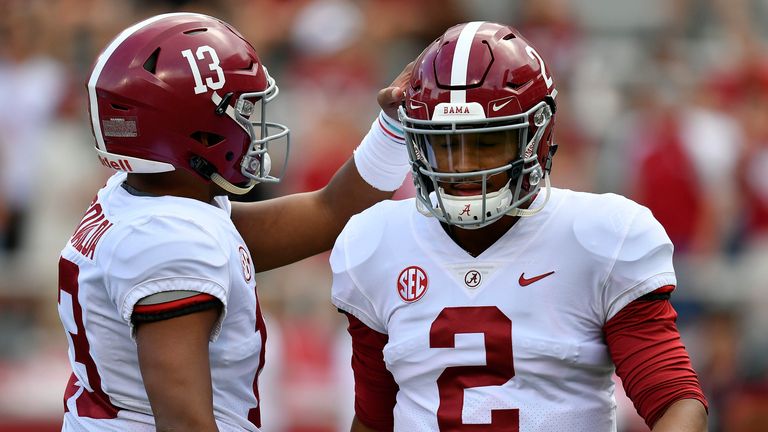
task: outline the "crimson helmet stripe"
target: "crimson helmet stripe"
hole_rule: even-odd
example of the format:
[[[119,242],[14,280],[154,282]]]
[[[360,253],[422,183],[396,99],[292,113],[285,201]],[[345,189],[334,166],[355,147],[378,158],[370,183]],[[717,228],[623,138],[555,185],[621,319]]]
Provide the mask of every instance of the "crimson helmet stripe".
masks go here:
[[[469,58],[473,40],[480,27],[484,24],[484,21],[474,21],[466,24],[462,30],[458,38],[452,62],[451,79],[451,86],[462,86],[466,85],[467,79],[467,73],[469,62]],[[450,103],[466,103],[466,90],[451,90],[450,95]]]
[[[112,55],[123,42],[133,34],[145,27],[160,20],[171,17],[188,15],[197,16],[202,16],[202,15],[190,13],[170,13],[155,16],[140,22],[126,29],[117,36],[103,52],[98,59],[88,82],[89,100],[90,105],[91,121],[93,127],[98,149],[106,152],[107,150],[102,136],[96,91],[96,86],[101,73],[105,65]]]

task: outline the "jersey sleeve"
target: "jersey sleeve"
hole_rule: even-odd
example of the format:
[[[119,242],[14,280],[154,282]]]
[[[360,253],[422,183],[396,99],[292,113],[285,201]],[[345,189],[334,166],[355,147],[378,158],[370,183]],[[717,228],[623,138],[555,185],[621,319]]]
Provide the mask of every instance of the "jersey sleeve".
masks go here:
[[[106,285],[109,295],[117,307],[123,320],[132,326],[132,316],[137,305],[141,299],[161,293],[177,291],[189,291],[206,294],[221,302],[222,311],[210,340],[215,340],[226,312],[228,289],[230,282],[228,256],[214,236],[198,224],[186,219],[165,216],[151,218],[140,224],[133,225],[120,233],[123,237],[116,242],[108,264]]]
[[[361,270],[366,259],[370,254],[370,242],[357,242],[359,226],[354,225],[357,217],[353,218],[336,241],[330,257],[330,262],[333,274],[332,291],[332,303],[339,309],[352,315],[377,332],[386,334],[386,328],[379,320],[374,303],[366,295],[355,275]]]
[[[674,287],[667,286],[633,301],[612,318],[603,328],[607,345],[626,393],[633,402],[638,412],[645,420],[650,429],[674,402],[684,399],[694,399],[700,401],[706,410],[707,402],[675,323],[677,315],[670,302],[667,298]]]
[[[372,330],[352,315],[345,313],[349,322],[348,331],[352,338],[353,355],[351,361],[355,382],[355,413],[359,421],[368,427],[378,431],[393,431],[394,423],[393,411],[396,401],[396,396],[399,388],[392,375],[386,367],[383,355],[384,346],[388,343],[388,336]]]
[[[615,258],[605,283],[604,300],[605,322],[609,320],[632,301],[661,287],[669,285],[677,285],[673,265],[673,246],[664,229],[647,208],[638,206],[637,210],[625,230],[626,234],[621,238]]]

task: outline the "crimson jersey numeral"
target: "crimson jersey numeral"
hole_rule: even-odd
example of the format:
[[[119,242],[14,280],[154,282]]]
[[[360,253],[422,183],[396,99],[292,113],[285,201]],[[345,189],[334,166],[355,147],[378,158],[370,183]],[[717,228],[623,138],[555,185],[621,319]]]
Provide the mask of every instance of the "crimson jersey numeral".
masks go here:
[[[259,365],[252,384],[255,397],[257,402],[257,406],[249,410],[248,416],[248,420],[257,427],[261,427],[260,406],[260,397],[258,387],[258,378],[265,363],[265,356],[267,335],[265,323],[260,308],[260,304],[257,292],[256,293],[256,322],[255,331],[261,333],[261,347],[259,361]]]
[[[61,257],[59,264],[59,303],[62,317],[66,314],[71,322],[75,325],[75,334],[68,330],[72,343],[74,354],[74,361],[83,365],[86,372],[86,377],[78,377],[73,373],[66,388],[64,398],[64,410],[68,412],[67,400],[75,395],[78,416],[99,419],[105,419],[116,418],[118,409],[110,403],[109,398],[101,388],[101,380],[95,363],[90,354],[90,347],[83,322],[82,309],[78,299],[79,285],[78,281],[79,269],[77,265]],[[67,293],[71,298],[72,310],[66,310],[60,306],[62,293]],[[82,388],[82,393],[76,396],[77,392]],[[87,383],[82,382],[83,378],[87,378]]]
[[[507,409],[491,410],[491,424],[463,424],[462,415],[465,388],[503,385],[515,375],[513,362],[512,339],[512,324],[510,319],[494,305],[482,307],[451,307],[443,309],[432,324],[430,331],[430,348],[455,348],[455,335],[462,333],[480,333],[484,335],[486,354],[486,364],[481,366],[454,366],[445,368],[437,381],[440,400],[437,417],[440,430],[461,431],[486,431],[517,432],[519,428],[519,409]]]

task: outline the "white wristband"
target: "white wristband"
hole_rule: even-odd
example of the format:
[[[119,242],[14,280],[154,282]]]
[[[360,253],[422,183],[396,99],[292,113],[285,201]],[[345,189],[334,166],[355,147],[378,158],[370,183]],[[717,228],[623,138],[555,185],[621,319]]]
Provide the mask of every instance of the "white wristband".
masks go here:
[[[373,187],[382,191],[393,191],[398,189],[402,184],[407,174],[411,170],[403,133],[397,121],[390,118],[382,111],[372,125],[370,130],[354,152],[355,165],[362,178]]]

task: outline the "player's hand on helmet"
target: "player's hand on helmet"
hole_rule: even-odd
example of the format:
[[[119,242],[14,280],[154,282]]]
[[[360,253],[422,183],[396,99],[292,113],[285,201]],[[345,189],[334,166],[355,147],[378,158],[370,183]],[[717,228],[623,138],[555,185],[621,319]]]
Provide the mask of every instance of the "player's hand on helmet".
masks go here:
[[[377,99],[380,106],[387,116],[393,119],[398,119],[397,110],[404,100],[406,87],[410,80],[414,64],[414,62],[410,62],[403,70],[393,81],[388,87],[382,89],[378,92]]]

